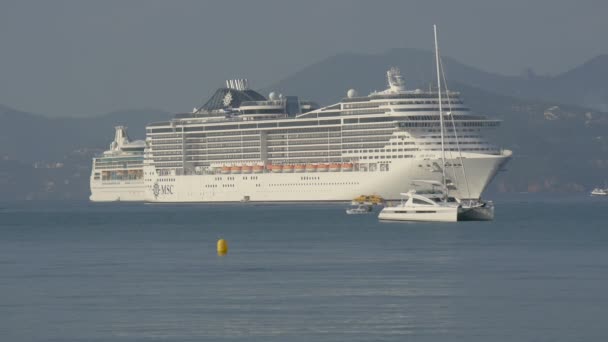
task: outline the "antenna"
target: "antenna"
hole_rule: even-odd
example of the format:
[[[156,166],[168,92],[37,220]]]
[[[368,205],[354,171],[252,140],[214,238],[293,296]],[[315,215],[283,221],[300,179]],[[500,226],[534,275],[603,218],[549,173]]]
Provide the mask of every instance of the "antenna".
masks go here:
[[[465,164],[462,157],[462,152],[460,148],[457,130],[455,123],[454,116],[452,113],[452,105],[450,99],[450,94],[447,83],[445,75],[445,70],[443,66],[442,60],[440,57],[440,63],[442,74],[443,83],[446,89],[446,94],[448,105],[448,116],[451,120],[453,130],[460,163],[462,166],[462,172],[466,187],[467,191],[467,196],[471,197],[470,196],[470,190]],[[454,175],[455,180],[456,178],[456,171],[453,167]]]
[[[442,169],[442,183],[447,190],[446,182],[445,165],[445,157],[444,134],[444,128],[442,108],[441,80],[440,72],[439,53],[438,43],[437,36],[437,29],[436,25],[433,25],[434,34],[435,50],[436,68],[437,76],[438,94],[439,108],[441,139],[441,147]],[[447,194],[444,195],[447,196]]]

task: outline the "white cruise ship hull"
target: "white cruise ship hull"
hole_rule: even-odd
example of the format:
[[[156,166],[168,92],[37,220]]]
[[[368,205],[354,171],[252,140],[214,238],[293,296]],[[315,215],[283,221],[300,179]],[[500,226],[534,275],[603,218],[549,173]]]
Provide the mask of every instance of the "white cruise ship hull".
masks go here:
[[[349,201],[358,196],[376,194],[388,200],[400,199],[400,193],[410,190],[412,186],[411,182],[420,179],[441,181],[441,171],[433,169],[432,165],[441,165],[441,159],[413,159],[390,160],[389,170],[368,172],[356,171],[284,173],[237,174],[179,175],[156,176],[154,168],[149,166],[143,167],[146,175],[145,200],[151,202],[237,202],[241,201],[262,202],[341,201]],[[504,163],[509,159],[511,151],[504,151],[502,155],[467,153],[462,154],[467,176],[468,191],[461,167],[446,168],[446,174],[458,187],[449,193],[458,198],[479,198],[484,190]],[[447,163],[460,163],[459,159],[446,159]]]
[[[120,182],[92,182],[91,187],[91,194],[89,199],[94,202],[105,202],[128,201],[144,201],[146,198],[145,186],[143,180],[142,181]]]

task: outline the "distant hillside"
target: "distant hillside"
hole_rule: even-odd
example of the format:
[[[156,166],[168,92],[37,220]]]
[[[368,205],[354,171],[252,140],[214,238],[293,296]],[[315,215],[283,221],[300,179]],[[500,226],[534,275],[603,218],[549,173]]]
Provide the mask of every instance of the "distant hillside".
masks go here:
[[[507,166],[508,171],[501,174],[491,188],[499,191],[522,192],[526,191],[533,192],[572,192],[585,191],[604,182],[608,177],[608,114],[574,106],[563,105],[542,101],[522,100],[489,93],[468,86],[454,84],[455,88],[460,90],[465,101],[475,112],[486,114],[503,120],[502,126],[492,133],[490,139],[502,146],[514,151],[514,158]]]
[[[0,157],[28,162],[39,161],[53,161],[64,157],[67,153],[82,148],[104,148],[112,141],[114,133],[113,127],[117,125],[126,125],[129,129],[129,134],[132,139],[143,139],[145,135],[145,125],[152,121],[166,120],[170,117],[168,113],[156,110],[134,110],[117,112],[86,118],[51,118],[41,115],[22,112],[0,104]]]
[[[434,76],[434,63],[433,52],[414,49],[394,49],[382,54],[366,54],[344,53],[326,59],[305,68],[266,88],[265,91],[276,90],[291,94],[299,94],[323,104],[335,102],[350,88],[355,88],[361,93],[368,93],[375,89],[384,89],[385,81],[382,76],[389,66],[396,66],[400,68],[409,87],[428,88],[429,82]],[[608,55],[601,55],[574,69],[555,76],[537,76],[533,72],[520,76],[506,76],[488,72],[466,65],[448,57],[443,57],[443,62],[446,70],[448,81],[467,85],[506,96],[535,100],[556,101],[563,104],[569,104],[608,112],[608,85],[605,81],[605,75],[608,75]]]

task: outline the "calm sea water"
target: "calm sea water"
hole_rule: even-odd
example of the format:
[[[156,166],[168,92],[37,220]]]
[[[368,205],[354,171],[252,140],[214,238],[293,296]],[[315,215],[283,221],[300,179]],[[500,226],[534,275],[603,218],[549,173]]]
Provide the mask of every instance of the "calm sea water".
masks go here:
[[[379,223],[375,215],[345,216],[343,205],[194,205],[172,206],[130,204],[50,203],[0,204],[0,341],[417,341],[605,341],[608,337],[608,199],[583,197],[543,198],[523,196],[498,200],[496,221],[449,224]],[[220,236],[229,242],[229,255],[217,257],[214,245]]]

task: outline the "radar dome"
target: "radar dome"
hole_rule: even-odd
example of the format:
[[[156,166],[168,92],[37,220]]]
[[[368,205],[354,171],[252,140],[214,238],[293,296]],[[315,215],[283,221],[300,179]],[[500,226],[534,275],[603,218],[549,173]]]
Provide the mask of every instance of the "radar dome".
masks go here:
[[[358,96],[358,92],[354,89],[349,89],[347,93],[347,97],[350,98],[356,97]]]
[[[269,95],[269,99],[273,101],[277,100],[278,99],[278,95],[274,92],[270,92]]]

